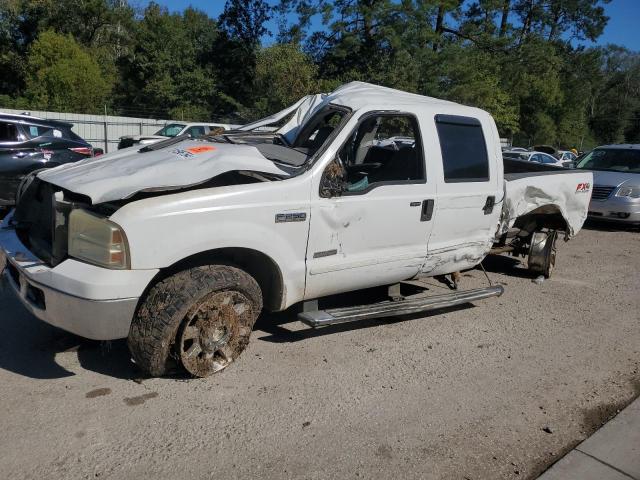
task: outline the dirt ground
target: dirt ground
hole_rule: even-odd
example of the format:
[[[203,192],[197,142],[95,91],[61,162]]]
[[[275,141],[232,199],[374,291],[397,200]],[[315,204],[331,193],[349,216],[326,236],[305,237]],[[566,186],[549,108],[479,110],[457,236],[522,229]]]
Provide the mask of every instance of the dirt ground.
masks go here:
[[[430,315],[330,327],[315,332],[295,321],[295,314],[260,319],[248,350],[226,371],[204,381],[175,378],[143,379],[130,360],[124,341],[102,343],[85,341],[36,320],[5,292],[0,295],[0,478],[104,478],[127,479],[197,478],[340,478],[466,479],[533,478],[640,392],[640,232],[591,225],[570,242],[560,244],[555,277],[539,285],[509,257],[490,257],[484,262],[491,279],[506,286],[504,296]],[[463,275],[463,287],[482,286],[486,280],[481,269]]]

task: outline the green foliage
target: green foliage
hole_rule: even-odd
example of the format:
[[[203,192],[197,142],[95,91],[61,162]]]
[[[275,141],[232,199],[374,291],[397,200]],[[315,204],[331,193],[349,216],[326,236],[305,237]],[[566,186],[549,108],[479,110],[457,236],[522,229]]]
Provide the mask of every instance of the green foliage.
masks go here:
[[[212,103],[216,89],[216,72],[209,60],[211,49],[218,35],[216,23],[201,12],[189,8],[182,14],[172,14],[155,3],[151,3],[145,10],[133,33],[133,47],[119,62],[122,78],[117,93],[118,103],[126,105],[139,105],[141,110],[154,113],[158,116],[167,115],[169,111],[187,110],[194,111],[194,106],[207,106]]]
[[[25,97],[39,108],[62,111],[98,111],[108,96],[112,87],[112,83],[109,78],[105,77],[98,64],[87,50],[82,48],[70,35],[61,35],[50,31],[42,33],[29,49],[27,60],[27,72]]]
[[[502,136],[513,137],[520,145],[546,144],[582,148],[605,142],[640,141],[640,55],[615,46],[588,48],[578,46],[582,40],[597,41],[607,22],[604,8],[608,0],[226,0],[223,14],[216,20],[193,8],[175,14],[153,2],[137,11],[125,0],[1,0],[0,13],[0,105],[24,108],[40,106],[81,112],[102,111],[105,104],[111,112],[137,116],[170,117],[188,120],[211,120],[236,114],[248,120],[280,109],[308,93],[329,91],[344,82],[361,80],[476,106],[492,113]],[[274,45],[262,46],[267,34],[266,22],[275,16],[280,28]]]
[[[303,96],[313,93],[317,93],[317,68],[310,60],[307,55],[300,51],[298,46],[291,44],[278,44],[263,49],[258,52],[255,73],[254,91],[261,93],[256,97],[254,105],[256,116],[264,116],[278,111],[295,102]]]

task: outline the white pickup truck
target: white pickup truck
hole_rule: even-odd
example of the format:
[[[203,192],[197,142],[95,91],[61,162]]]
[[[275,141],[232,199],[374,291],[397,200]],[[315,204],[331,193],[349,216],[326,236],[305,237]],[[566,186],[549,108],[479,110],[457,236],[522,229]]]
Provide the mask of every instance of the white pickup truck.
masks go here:
[[[44,321],[84,337],[103,340],[127,337],[134,361],[149,374],[160,375],[180,365],[194,376],[207,376],[229,365],[246,347],[255,321],[262,310],[279,311],[301,304],[299,319],[312,327],[441,308],[502,294],[501,285],[431,296],[428,291],[406,296],[397,284],[411,279],[451,274],[477,266],[489,252],[528,256],[530,270],[548,276],[554,264],[557,231],[569,238],[578,232],[587,215],[592,179],[591,172],[557,169],[502,159],[498,132],[491,115],[479,109],[359,82],[345,85],[329,94],[309,96],[276,115],[213,138],[196,140],[180,138],[125,150],[40,172],[22,182],[16,209],[6,217],[0,230],[0,264],[5,282],[33,314]],[[390,285],[388,301],[320,310],[317,300],[338,293]]]

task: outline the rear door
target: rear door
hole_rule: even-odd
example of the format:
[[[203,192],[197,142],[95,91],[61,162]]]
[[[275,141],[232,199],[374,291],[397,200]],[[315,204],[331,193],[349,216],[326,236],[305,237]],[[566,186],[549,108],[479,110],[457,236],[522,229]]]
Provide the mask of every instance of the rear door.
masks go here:
[[[471,267],[479,263],[491,248],[498,224],[503,193],[502,182],[503,171],[497,131],[492,119],[485,114],[477,117],[437,114],[434,118],[435,129],[440,149],[434,153],[440,167],[437,179],[438,200],[426,260],[422,268],[422,272],[432,275],[449,273]]]

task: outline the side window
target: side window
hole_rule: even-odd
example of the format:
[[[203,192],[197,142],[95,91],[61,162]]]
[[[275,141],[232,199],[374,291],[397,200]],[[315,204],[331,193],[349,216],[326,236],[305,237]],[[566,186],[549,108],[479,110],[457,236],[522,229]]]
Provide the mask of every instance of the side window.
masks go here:
[[[193,126],[188,129],[185,133],[189,134],[191,137],[196,138],[201,136],[205,134],[205,131],[203,126]]]
[[[556,159],[552,157],[544,155],[545,156],[541,156],[542,158],[542,163],[547,164],[554,164],[556,163]]]
[[[19,140],[17,127],[13,123],[0,122],[0,142],[15,142]]]
[[[482,182],[489,181],[489,165],[486,145],[480,122],[476,118],[447,115],[436,115],[436,124],[442,155],[445,183],[468,182]]]
[[[33,138],[41,136],[53,136],[53,128],[34,125],[29,125],[25,127],[28,131],[29,137]]]
[[[356,128],[338,153],[338,166],[332,162],[327,168],[325,176],[333,171],[340,171],[344,194],[355,194],[369,191],[373,186],[394,183],[420,183],[425,181],[425,168],[417,121],[410,115],[378,115],[364,119]]]

